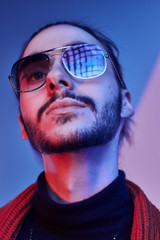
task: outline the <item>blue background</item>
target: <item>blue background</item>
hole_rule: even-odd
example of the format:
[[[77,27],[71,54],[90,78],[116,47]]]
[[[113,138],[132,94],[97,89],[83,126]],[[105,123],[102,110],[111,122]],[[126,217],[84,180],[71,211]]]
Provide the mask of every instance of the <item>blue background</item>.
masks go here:
[[[1,25],[0,34],[0,78],[1,82],[0,95],[0,110],[1,114],[0,121],[0,151],[1,155],[0,162],[0,206],[9,201],[36,179],[39,173],[43,168],[41,162],[31,148],[28,141],[23,141],[20,136],[20,128],[18,120],[18,106],[17,101],[12,91],[8,78],[13,62],[17,60],[20,54],[23,45],[30,35],[40,27],[51,22],[59,20],[69,20],[82,21],[87,24],[89,24],[103,32],[116,42],[120,50],[120,61],[123,67],[124,77],[128,87],[132,94],[133,106],[137,107],[150,75],[158,57],[160,50],[160,1],[138,0],[131,1],[129,0],[84,0],[78,1],[74,0],[57,0],[21,1],[2,1],[0,9],[0,21]]]

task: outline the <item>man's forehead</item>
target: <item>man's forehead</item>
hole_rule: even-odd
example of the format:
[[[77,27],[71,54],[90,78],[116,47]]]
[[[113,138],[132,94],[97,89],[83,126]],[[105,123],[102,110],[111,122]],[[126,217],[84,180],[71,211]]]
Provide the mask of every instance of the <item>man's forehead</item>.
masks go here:
[[[58,47],[69,45],[73,43],[79,42],[92,43],[99,45],[101,45],[97,39],[89,33],[82,29],[78,27],[70,25],[64,24],[60,25],[58,25],[49,27],[43,30],[34,37],[29,43],[26,48],[24,52],[23,57],[33,54],[36,52],[39,52]]]

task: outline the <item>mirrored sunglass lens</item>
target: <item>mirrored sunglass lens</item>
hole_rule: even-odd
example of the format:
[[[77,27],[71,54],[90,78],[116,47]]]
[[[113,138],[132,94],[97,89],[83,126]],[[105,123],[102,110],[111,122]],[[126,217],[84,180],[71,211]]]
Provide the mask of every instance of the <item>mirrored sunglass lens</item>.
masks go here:
[[[106,59],[105,59],[103,51],[97,46],[92,44],[88,45],[82,44],[83,45],[73,46],[68,48],[64,50],[62,58],[63,62],[64,65],[69,72],[69,73],[75,77],[83,79],[88,78],[93,78],[99,76],[105,71],[106,67]]]
[[[43,85],[46,80],[46,75],[48,74],[49,68],[49,60],[47,56],[43,54],[36,54],[23,60],[18,62],[14,67],[13,72],[12,74],[15,76],[13,84],[14,84],[17,90],[24,91],[31,91],[38,88],[42,85]]]

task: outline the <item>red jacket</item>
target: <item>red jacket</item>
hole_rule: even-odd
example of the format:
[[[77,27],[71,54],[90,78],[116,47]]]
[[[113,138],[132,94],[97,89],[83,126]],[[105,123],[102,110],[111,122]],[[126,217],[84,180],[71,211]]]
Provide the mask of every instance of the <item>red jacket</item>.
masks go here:
[[[131,182],[127,180],[127,186],[130,193],[133,199],[134,205],[134,213],[131,240],[160,240],[160,213],[158,209],[149,201],[143,192],[138,186]],[[13,200],[6,205],[0,209],[0,240],[12,240],[16,239],[16,237],[23,223],[24,218],[26,214],[31,206],[31,200],[36,188],[36,184],[35,183],[30,186]]]

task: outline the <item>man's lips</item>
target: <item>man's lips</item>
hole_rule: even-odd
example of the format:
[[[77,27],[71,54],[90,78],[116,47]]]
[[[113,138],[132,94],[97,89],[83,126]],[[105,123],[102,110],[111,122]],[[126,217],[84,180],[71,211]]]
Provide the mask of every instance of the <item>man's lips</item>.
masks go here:
[[[80,107],[82,108],[87,107],[85,106],[87,105],[82,102],[80,102],[76,100],[68,98],[65,98],[61,100],[58,99],[51,104],[46,110],[46,115],[47,115],[52,111],[57,110],[55,109],[59,110],[63,108],[66,109],[64,108],[75,107]]]

